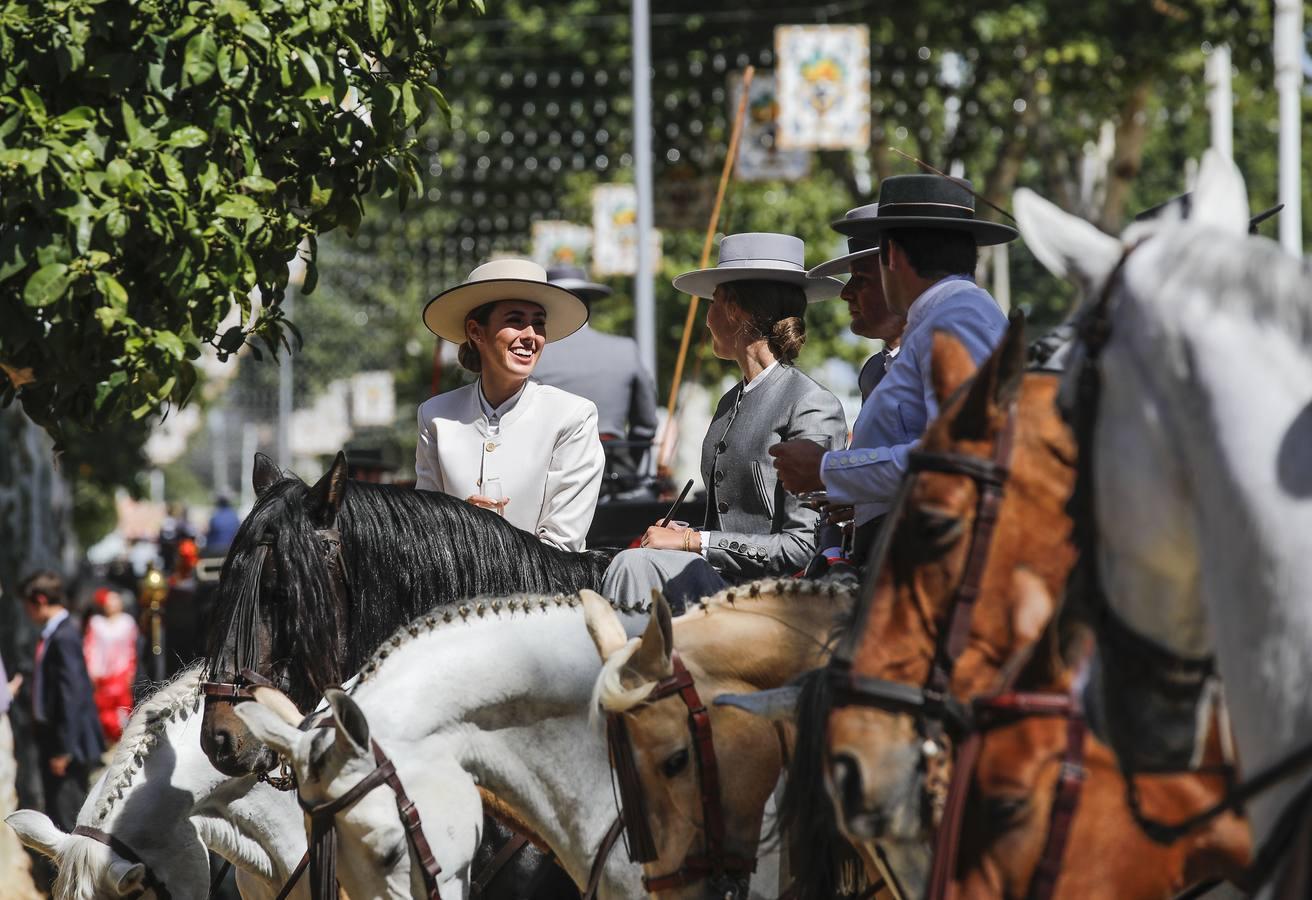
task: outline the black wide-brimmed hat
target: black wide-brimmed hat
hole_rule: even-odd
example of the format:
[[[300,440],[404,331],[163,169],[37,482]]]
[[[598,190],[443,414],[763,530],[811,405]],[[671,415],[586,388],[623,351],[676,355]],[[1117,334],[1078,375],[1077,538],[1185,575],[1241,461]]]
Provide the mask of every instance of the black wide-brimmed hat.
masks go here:
[[[886,230],[901,228],[934,229],[962,231],[972,234],[978,246],[1007,243],[1019,236],[1018,230],[1009,226],[975,218],[975,196],[968,181],[936,175],[913,174],[887,177],[881,182],[876,214],[872,217],[845,218],[832,223],[834,229],[845,235],[875,240]]]
[[[569,291],[577,296],[586,303],[608,296],[612,293],[612,289],[606,285],[588,280],[585,270],[579,266],[565,265],[547,266],[546,275],[548,282]]]

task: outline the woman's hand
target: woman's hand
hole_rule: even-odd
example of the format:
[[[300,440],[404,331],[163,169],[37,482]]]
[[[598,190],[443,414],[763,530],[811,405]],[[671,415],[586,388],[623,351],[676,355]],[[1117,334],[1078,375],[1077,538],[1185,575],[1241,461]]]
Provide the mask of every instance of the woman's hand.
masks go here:
[[[682,550],[690,552],[700,552],[700,538],[698,532],[686,527],[662,527],[657,524],[647,529],[640,542],[640,546],[651,549]]]
[[[471,504],[491,511],[501,513],[503,509],[509,502],[509,497],[498,500],[494,500],[482,495],[475,494],[468,497],[466,501]]]

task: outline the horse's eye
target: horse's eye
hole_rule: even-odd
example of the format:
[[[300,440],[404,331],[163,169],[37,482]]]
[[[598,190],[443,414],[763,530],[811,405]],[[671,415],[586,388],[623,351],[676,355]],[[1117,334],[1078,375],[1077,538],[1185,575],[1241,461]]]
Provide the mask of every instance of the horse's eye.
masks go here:
[[[928,548],[945,549],[958,539],[962,530],[962,522],[960,518],[949,514],[921,509],[916,517],[922,539]]]
[[[689,760],[689,752],[685,748],[676,752],[664,760],[661,766],[662,771],[665,776],[671,778],[676,776],[680,773],[687,767]]]
[[[987,819],[997,827],[1011,826],[1022,818],[1028,806],[1026,797],[988,796],[985,801]]]

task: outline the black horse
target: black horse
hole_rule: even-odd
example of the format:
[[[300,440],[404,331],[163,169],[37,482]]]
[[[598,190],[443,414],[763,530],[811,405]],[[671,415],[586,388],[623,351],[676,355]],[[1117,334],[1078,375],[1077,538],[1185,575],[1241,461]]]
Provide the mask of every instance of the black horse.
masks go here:
[[[347,480],[345,456],[339,453],[331,468],[313,487],[281,472],[267,456],[256,454],[253,479],[257,502],[234,539],[221,574],[208,658],[208,681],[241,690],[247,670],[274,682],[304,711],[312,710],[325,689],[350,677],[397,628],[434,607],[473,598],[529,593],[551,594],[598,588],[612,554],[602,550],[572,553],[552,548],[496,515],[448,495]],[[275,763],[274,753],[253,739],[233,711],[218,687],[208,690],[201,740],[206,755],[222,773],[232,776],[269,771]]]

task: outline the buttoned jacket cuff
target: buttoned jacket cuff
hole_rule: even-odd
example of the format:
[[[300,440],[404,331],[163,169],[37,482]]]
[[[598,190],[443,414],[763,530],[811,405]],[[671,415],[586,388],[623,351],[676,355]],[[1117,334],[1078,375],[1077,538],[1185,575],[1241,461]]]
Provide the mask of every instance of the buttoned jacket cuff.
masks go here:
[[[870,467],[893,461],[894,456],[888,447],[864,447],[826,452],[821,461],[820,476],[831,503],[855,503],[865,499],[859,486],[867,479]]]
[[[764,566],[770,558],[769,548],[763,544],[755,544],[741,539],[742,535],[732,535],[728,533],[702,531],[703,555],[714,564],[713,554],[722,554],[738,559],[740,566],[744,563]]]

